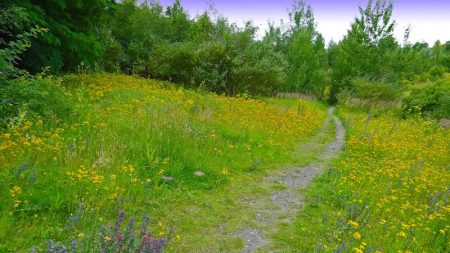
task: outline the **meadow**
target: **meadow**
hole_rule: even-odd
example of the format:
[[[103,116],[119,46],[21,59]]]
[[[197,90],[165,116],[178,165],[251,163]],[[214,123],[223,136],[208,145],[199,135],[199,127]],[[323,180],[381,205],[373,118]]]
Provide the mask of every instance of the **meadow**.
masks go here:
[[[339,109],[339,115],[343,118],[349,133],[344,154],[333,162],[329,170],[317,179],[307,191],[308,203],[304,211],[299,213],[296,222],[283,229],[277,237],[281,245],[288,245],[291,252],[447,252],[450,248],[450,217],[449,130],[441,127],[434,121],[415,118],[401,121],[393,112],[365,113],[342,105]]]
[[[326,119],[325,105],[315,101],[273,98],[228,97],[201,90],[187,90],[170,83],[129,76],[106,74],[77,75],[39,78],[41,93],[55,97],[50,104],[36,103],[29,112],[23,109],[0,134],[1,187],[0,250],[4,252],[81,252],[100,251],[104,252],[129,251],[140,247],[145,252],[237,252],[245,245],[234,233],[248,223],[256,213],[242,198],[256,198],[279,187],[267,184],[263,178],[281,168],[306,165],[319,159],[312,145],[300,150],[298,144],[307,142],[319,133]],[[399,112],[391,109],[369,110],[365,107],[340,105],[337,112],[348,131],[344,153],[332,161],[329,168],[303,192],[306,204],[293,223],[280,223],[276,233],[272,234],[273,247],[289,252],[446,252],[450,247],[449,152],[449,132],[436,121],[423,119],[418,116],[400,120]]]
[[[450,252],[450,41],[444,42],[445,33],[435,33],[427,40],[416,41],[415,27],[398,27],[395,18],[404,4],[388,0],[365,1],[341,13],[357,13],[354,17],[336,17],[336,24],[353,20],[336,41],[326,39],[331,34],[322,34],[312,7],[306,0],[293,0],[290,8],[280,1],[266,1],[287,11],[280,22],[270,22],[264,28],[251,21],[264,5],[258,2],[232,3],[223,8],[248,15],[237,23],[226,17],[209,2],[206,10],[187,10],[181,1],[103,0],[6,0],[0,2],[0,252],[100,253],[223,252],[352,252],[357,253],[404,252]],[[430,8],[444,9],[429,1],[410,1],[408,8],[431,13],[429,25],[439,27],[443,22]],[[319,9],[335,13],[334,0]],[[401,16],[416,18],[416,13]]]
[[[235,198],[242,192],[251,191],[248,181],[253,181],[268,169],[304,162],[295,152],[297,143],[317,133],[325,118],[325,106],[315,102],[280,100],[255,100],[245,96],[227,97],[203,91],[189,91],[168,83],[121,75],[74,75],[61,78],[42,78],[40,81],[46,95],[62,96],[62,101],[70,105],[70,111],[62,104],[41,105],[41,114],[23,111],[0,134],[1,187],[0,252],[25,252],[33,248],[37,252],[51,248],[69,247],[74,243],[80,253],[103,244],[113,243],[112,236],[99,236],[101,225],[113,225],[120,210],[125,212],[127,222],[132,215],[141,224],[143,214],[149,214],[154,238],[171,239],[174,249],[202,247],[207,241],[229,247],[232,236],[226,240],[213,233],[229,217],[237,220],[235,226],[239,227],[239,215],[246,215]],[[119,217],[118,221],[125,222],[124,217]],[[50,113],[51,110],[64,113]],[[49,239],[53,246],[47,246]],[[40,115],[53,115],[45,118]]]

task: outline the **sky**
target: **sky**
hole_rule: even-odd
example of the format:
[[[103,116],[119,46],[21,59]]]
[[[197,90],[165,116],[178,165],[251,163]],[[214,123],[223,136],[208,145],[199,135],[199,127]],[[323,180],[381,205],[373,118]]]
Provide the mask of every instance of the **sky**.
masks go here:
[[[423,41],[432,44],[439,39],[441,42],[450,41],[450,0],[394,0],[394,10],[393,17],[396,22],[395,35],[399,41],[403,41],[404,32],[407,26],[411,24],[410,42]],[[266,27],[269,20],[278,23],[282,19],[288,21],[288,9],[293,5],[293,0],[181,0],[182,5],[189,13],[192,18],[209,8],[208,7],[211,2],[220,13],[232,22],[240,24],[247,20],[252,20],[254,24],[260,27],[259,35],[263,35]],[[306,3],[312,6],[317,24],[318,31],[322,33],[328,43],[331,40],[338,41],[343,38],[350,26],[350,24],[358,14],[358,5],[366,6],[367,0],[306,0]],[[174,0],[160,0],[159,2],[166,7],[174,2]]]

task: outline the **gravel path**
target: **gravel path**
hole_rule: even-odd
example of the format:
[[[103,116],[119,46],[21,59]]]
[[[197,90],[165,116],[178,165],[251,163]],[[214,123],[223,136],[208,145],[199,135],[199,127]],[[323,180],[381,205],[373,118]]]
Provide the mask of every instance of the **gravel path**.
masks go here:
[[[323,171],[330,160],[339,154],[344,147],[345,129],[342,123],[337,117],[333,115],[334,109],[332,106],[327,111],[336,127],[335,140],[327,144],[319,156],[320,162],[311,163],[303,167],[285,169],[275,175],[264,178],[264,181],[268,182],[282,189],[272,191],[270,196],[263,196],[259,199],[246,199],[247,204],[258,211],[253,222],[254,226],[243,229],[235,234],[237,237],[241,238],[244,243],[243,253],[262,252],[268,252],[267,247],[272,243],[268,235],[277,231],[277,223],[284,222],[290,223],[294,220],[297,213],[303,205],[302,196],[300,189],[307,187],[311,181],[315,177]],[[311,145],[318,145],[317,140],[325,135],[328,128],[329,120],[327,120],[322,131],[312,142],[304,144],[305,153]],[[276,249],[269,252],[278,252]]]

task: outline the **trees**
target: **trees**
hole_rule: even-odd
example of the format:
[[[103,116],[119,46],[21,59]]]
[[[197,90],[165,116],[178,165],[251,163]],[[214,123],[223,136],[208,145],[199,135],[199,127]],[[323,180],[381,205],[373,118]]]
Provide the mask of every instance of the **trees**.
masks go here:
[[[30,23],[29,26],[37,26],[48,29],[48,32],[37,38],[33,38],[31,42],[33,46],[26,51],[19,65],[24,68],[33,72],[41,71],[45,67],[49,66],[52,71],[57,71],[64,70],[68,71],[73,70],[82,62],[86,64],[94,64],[100,55],[101,51],[101,46],[94,35],[95,27],[107,12],[105,11],[112,5],[112,1],[108,0],[79,0],[75,1],[61,0],[40,1],[28,0],[16,1],[18,0],[7,0],[2,3],[3,7],[17,6],[24,9]],[[26,29],[18,29],[18,33],[23,33]]]
[[[394,41],[393,34],[395,23],[392,19],[393,3],[391,0],[376,0],[375,4],[373,0],[369,0],[365,9],[359,6],[360,17],[356,18],[349,33],[349,35],[357,39],[360,44],[367,45],[378,46],[384,43]]]
[[[276,91],[304,92],[321,97],[331,89],[333,97],[343,89],[355,89],[354,84],[365,80],[374,84],[381,83],[398,84],[403,79],[411,79],[419,73],[428,72],[424,77],[436,75],[450,68],[450,42],[436,44],[430,49],[427,43],[408,43],[410,29],[406,30],[403,46],[392,37],[395,23],[392,19],[393,5],[391,0],[370,0],[365,8],[359,8],[359,16],[355,19],[343,40],[338,43],[332,42],[326,50],[324,38],[317,30],[312,8],[302,0],[295,0],[289,15],[289,21],[278,26],[271,23],[262,41],[256,38],[257,28],[250,21],[240,28],[223,17],[211,15],[208,11],[192,19],[178,0],[166,9],[157,1],[126,0],[122,1],[104,0],[50,0],[46,1],[28,0],[5,0],[0,3],[1,10],[0,45],[7,46],[10,50],[1,49],[0,70],[5,73],[18,66],[36,73],[48,66],[52,72],[75,71],[80,64],[94,66],[99,70],[111,72],[121,72],[180,83],[190,87],[201,86],[216,92],[232,94],[243,92],[266,94]],[[42,30],[34,30],[36,26],[49,30],[41,36],[34,38]],[[24,53],[22,60],[17,57],[18,53]]]
[[[387,77],[390,71],[386,66],[386,60],[389,54],[397,48],[398,46],[393,36],[394,23],[391,18],[393,7],[392,2],[385,0],[377,0],[375,3],[370,0],[365,9],[359,7],[360,17],[355,18],[348,33],[339,44],[335,61],[333,67],[333,83],[345,86],[349,85],[351,79],[355,77],[367,77],[370,79],[380,80]]]
[[[303,0],[294,1],[293,7],[289,15],[290,19],[289,27],[284,36],[283,52],[288,62],[286,83],[282,87],[283,90],[288,91],[311,93],[320,96],[322,93],[326,84],[325,80],[328,68],[324,40],[321,34],[316,30],[316,26],[312,10],[310,6],[305,4]]]
[[[189,87],[201,86],[209,90],[221,93],[232,94],[247,92],[254,94],[267,94],[273,91],[284,79],[284,69],[286,65],[283,55],[275,51],[275,46],[269,43],[254,40],[257,29],[250,21],[241,28],[234,24],[230,24],[226,18],[222,17],[212,19],[209,13],[205,12],[192,20],[177,0],[165,10],[158,2],[138,4],[135,0],[128,0],[116,6],[112,17],[108,19],[100,37],[107,49],[103,51],[102,68],[111,71],[116,65],[124,72],[183,84]],[[119,44],[120,50],[116,49]]]
[[[254,39],[257,29],[251,22],[247,22],[243,29],[234,28],[233,35],[229,38],[227,42],[230,52],[229,57],[231,58],[232,66],[230,70],[229,81],[230,85],[228,94],[236,94],[240,92],[248,92],[252,94],[270,94],[279,89],[279,87],[285,80],[285,76],[284,72],[286,65],[286,61],[281,53],[275,51],[274,45],[261,41],[255,41]]]
[[[43,33],[46,32],[46,29],[37,27],[26,28],[30,26],[30,20],[24,9],[13,5],[8,7],[0,9],[0,65],[0,81],[6,80],[6,79],[23,75],[25,71],[19,70],[16,66],[20,61],[23,53],[29,48],[31,47],[31,38],[36,38]]]
[[[343,40],[333,50],[334,54],[332,64],[332,83],[333,81],[332,93],[334,100],[337,93],[344,89],[352,89],[352,80],[364,78],[369,81],[375,81],[390,82],[398,79],[394,67],[389,60],[399,47],[393,36],[393,31],[395,23],[392,19],[393,6],[392,1],[386,0],[369,1],[365,8],[359,7],[360,16],[355,19]]]
[[[167,39],[172,42],[179,42],[184,41],[187,39],[191,24],[189,17],[187,13],[181,5],[180,0],[176,0],[173,5],[168,7],[166,10],[167,24],[169,26],[164,29],[167,31]]]

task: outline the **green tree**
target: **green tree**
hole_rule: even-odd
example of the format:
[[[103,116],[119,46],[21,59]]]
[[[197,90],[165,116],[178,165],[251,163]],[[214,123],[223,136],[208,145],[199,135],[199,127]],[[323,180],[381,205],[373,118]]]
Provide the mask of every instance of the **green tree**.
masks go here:
[[[168,27],[166,27],[167,34],[167,38],[172,42],[178,42],[185,41],[188,37],[188,32],[189,34],[191,24],[189,16],[182,6],[180,0],[176,0],[173,5],[168,7],[166,10],[166,16],[168,20]]]
[[[332,80],[333,84],[332,91],[333,99],[342,89],[352,89],[352,79],[366,78],[369,81],[382,81],[390,82],[398,80],[398,74],[395,70],[396,66],[388,62],[399,47],[393,35],[393,31],[395,23],[392,19],[393,3],[387,0],[370,0],[365,8],[359,7],[360,16],[356,18],[352,24],[350,29],[342,41],[333,50],[332,73]]]
[[[31,39],[36,38],[46,32],[46,29],[37,27],[31,27],[31,23],[28,15],[24,9],[13,5],[0,9],[0,81],[4,81],[8,79],[18,77],[26,74],[26,72],[16,67],[21,60],[22,54],[31,47]]]
[[[233,65],[230,71],[229,80],[227,87],[227,93],[234,94],[241,92],[248,92],[251,94],[270,94],[276,90],[279,90],[279,86],[285,81],[285,77],[284,72],[286,65],[285,59],[281,53],[275,51],[274,46],[263,41],[255,41],[254,39],[258,28],[248,21],[243,29],[239,29],[235,28],[232,38],[228,41],[227,46],[230,52],[229,56]]]
[[[2,7],[16,6],[24,9],[32,25],[48,29],[48,32],[38,38],[34,38],[31,42],[33,46],[26,51],[20,64],[23,68],[36,72],[48,66],[54,71],[65,70],[74,70],[76,66],[83,62],[86,64],[94,64],[101,54],[101,46],[94,35],[95,28],[112,3],[110,0],[77,0],[73,1],[65,0],[51,0],[47,1],[27,0],[6,0],[1,3]]]
[[[282,86],[284,90],[289,91],[311,93],[317,95],[321,95],[326,84],[325,81],[328,68],[324,39],[320,33],[316,29],[316,25],[311,7],[301,0],[295,2],[290,13],[290,25],[284,37],[285,42],[283,51],[288,62],[286,84]],[[276,29],[272,34],[276,34]]]
[[[442,60],[442,65],[446,67],[448,72],[450,72],[450,41],[448,41],[443,45],[444,49],[444,56]]]
[[[355,21],[350,32],[361,44],[366,45],[370,45],[377,46],[382,44],[393,39],[393,34],[395,23],[392,19],[393,6],[393,2],[390,0],[376,0],[375,3],[371,0],[369,0],[367,5],[365,9],[359,6],[360,17],[355,19]]]

